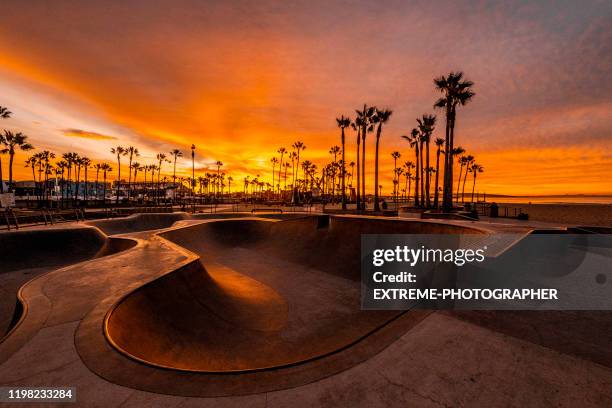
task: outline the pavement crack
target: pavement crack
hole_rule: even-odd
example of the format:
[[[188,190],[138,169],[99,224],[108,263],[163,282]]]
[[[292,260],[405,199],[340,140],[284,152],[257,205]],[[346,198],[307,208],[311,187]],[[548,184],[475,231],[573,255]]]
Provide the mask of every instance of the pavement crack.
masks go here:
[[[403,383],[391,380],[389,377],[380,371],[377,371],[377,374],[381,376],[387,383],[393,386],[398,387],[412,394],[424,399],[428,400],[437,405],[443,407],[447,408],[451,408],[451,405],[448,405],[429,396],[418,392],[410,387]]]

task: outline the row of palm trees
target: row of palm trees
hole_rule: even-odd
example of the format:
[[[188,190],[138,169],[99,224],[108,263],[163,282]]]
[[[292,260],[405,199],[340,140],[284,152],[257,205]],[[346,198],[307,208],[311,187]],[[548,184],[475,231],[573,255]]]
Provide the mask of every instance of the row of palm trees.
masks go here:
[[[412,164],[406,168],[407,180],[409,184],[413,166],[415,170],[415,187],[414,198],[416,207],[438,208],[440,157],[443,156],[442,208],[446,213],[453,208],[453,170],[456,156],[465,152],[460,148],[455,148],[455,129],[457,117],[457,109],[471,101],[475,94],[472,89],[474,82],[464,79],[463,72],[452,72],[448,75],[434,78],[434,86],[443,95],[433,104],[433,108],[443,110],[445,114],[445,138],[435,138],[436,152],[436,168],[430,165],[430,146],[437,119],[435,115],[426,114],[417,119],[417,126],[407,135],[400,136],[414,148],[416,165]],[[345,130],[350,127],[356,132],[357,187],[356,201],[358,209],[365,209],[364,200],[366,194],[365,181],[366,153],[365,144],[367,134],[376,131],[375,157],[374,166],[375,172],[374,187],[374,211],[380,211],[379,196],[379,148],[383,125],[388,121],[392,114],[391,110],[364,105],[362,109],[356,110],[356,116],[353,120],[343,115],[336,119],[337,126],[341,129],[341,137],[343,160],[341,175],[344,187],[346,172],[344,168]],[[460,162],[461,170],[465,167],[464,186],[468,171],[473,173],[475,186],[476,174],[483,171],[483,167],[473,162],[473,158],[468,162]],[[396,163],[400,156],[400,152],[393,152],[394,166],[394,196],[397,197],[400,171],[397,167]],[[432,205],[431,198],[431,174],[436,174],[434,190],[434,200]],[[346,191],[342,187],[342,208],[346,210]],[[408,194],[410,187],[406,187]]]

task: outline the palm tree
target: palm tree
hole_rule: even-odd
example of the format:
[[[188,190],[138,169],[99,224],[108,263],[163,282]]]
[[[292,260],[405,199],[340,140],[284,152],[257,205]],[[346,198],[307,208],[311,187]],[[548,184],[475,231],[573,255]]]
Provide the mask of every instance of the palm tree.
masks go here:
[[[177,149],[175,149],[171,151],[170,154],[173,158],[173,184],[176,184],[176,168],[177,158],[182,157],[183,157],[183,153],[179,150]]]
[[[389,109],[385,109],[381,110],[376,109],[376,113],[373,118],[373,122],[378,124],[376,131],[376,147],[374,153],[374,185],[377,186],[378,184],[378,153],[380,145],[380,137],[382,134],[382,125],[388,122],[393,112]],[[374,211],[380,211],[380,205],[378,202],[378,191],[376,188],[374,191]]]
[[[38,156],[36,155],[31,155],[25,162],[25,167],[28,168],[28,167],[32,169],[32,174],[34,182],[34,190],[36,193],[36,181],[35,170],[38,163]],[[1,179],[0,177],[0,181],[1,183]]]
[[[461,163],[461,157],[458,156],[462,155],[465,151],[465,149],[464,149],[460,146],[453,148],[452,153],[453,158],[453,162],[451,165],[454,169],[454,157],[458,157],[457,161],[460,165]],[[461,179],[461,168],[460,170],[460,177],[458,178],[457,195],[457,202],[458,204],[459,190],[459,183]],[[452,197],[452,185],[451,187],[451,199]],[[452,179],[451,182],[452,184]]]
[[[458,160],[460,167],[460,171],[459,176],[457,182],[456,202],[457,204],[459,203],[459,199],[463,169],[467,162],[467,156],[460,156],[459,155]]]
[[[10,117],[12,113],[5,107],[0,106],[0,118],[5,119],[10,118]]]
[[[97,163],[92,167],[96,170],[95,187],[95,194],[96,200],[98,199],[99,195],[98,186],[99,188],[99,174],[102,169],[102,164],[98,163]]]
[[[398,186],[399,174],[397,170],[397,159],[401,158],[401,153],[397,151],[391,152],[391,156],[394,160],[394,190],[393,192],[395,200],[397,201],[397,194]]]
[[[446,119],[445,148],[446,153],[445,158],[443,192],[443,209],[446,213],[452,209],[453,164],[454,132],[456,121],[456,110],[457,106],[462,106],[468,103],[473,98],[475,94],[472,90],[473,82],[468,80],[463,80],[463,72],[452,72],[447,76],[441,76],[434,79],[434,86],[444,95],[433,104],[435,108],[445,109]]]
[[[8,148],[4,148],[4,137],[1,133],[0,135],[0,193],[4,193],[4,187],[2,171],[2,154],[7,154],[8,152]]]
[[[132,171],[133,167],[132,168],[133,157],[139,157],[140,155],[138,149],[132,146],[128,146],[125,150],[126,150],[126,155],[130,156],[129,157],[128,170],[129,174],[128,179],[128,201],[129,201],[131,194]]]
[[[9,156],[9,171],[8,188],[10,192],[12,188],[13,174],[13,165],[16,148],[24,151],[28,151],[34,149],[34,148],[31,144],[27,142],[27,136],[20,132],[14,133],[10,131],[4,130],[4,135],[0,140],[0,144],[4,145],[6,149]]]
[[[278,174],[278,192],[280,196],[280,185],[281,173],[283,166],[283,157],[286,152],[287,152],[285,147],[282,147],[277,150],[277,153],[281,154],[280,155],[280,160]],[[285,185],[286,183],[286,178],[285,180]]]
[[[111,148],[111,153],[116,155],[117,158],[118,168],[117,186],[116,191],[116,205],[118,205],[119,199],[119,193],[121,177],[121,156],[126,156],[127,152],[125,148],[121,146],[117,146],[116,148]]]
[[[474,156],[470,155],[466,155],[468,156],[465,156],[465,160],[466,172],[465,172],[463,184],[462,189],[462,203],[464,203],[464,197],[465,185],[468,171],[474,163]]]
[[[361,178],[360,171],[360,146],[361,124],[361,120],[358,115],[353,123],[351,123],[351,128],[356,131],[356,149],[357,174],[356,197],[356,209],[359,211],[361,208],[361,201],[360,186],[361,188],[360,179]]]
[[[234,180],[232,176],[230,176],[227,178],[228,184],[228,197],[229,195],[231,199],[231,182]]]
[[[413,178],[411,171],[415,166],[413,162],[409,161],[406,161],[404,165],[406,169],[405,174],[406,175],[405,188],[407,197],[407,201],[409,204],[410,198],[410,193],[411,181]]]
[[[220,167],[224,165],[221,161],[217,161],[216,163],[217,169],[217,181],[216,192],[216,196],[220,195],[219,194],[221,180],[220,175]]]
[[[366,195],[365,180],[365,168],[366,158],[365,153],[366,143],[365,145],[367,132],[372,132],[374,128],[373,121],[376,114],[376,107],[368,107],[364,103],[363,111],[356,111],[358,116],[361,120],[362,155],[361,162],[362,162],[361,171],[362,194],[363,204],[362,204],[365,210],[365,199]],[[375,185],[375,192],[377,191],[376,184]]]
[[[284,173],[284,188],[285,192],[287,188],[287,171],[289,167],[291,167],[290,163],[289,162],[285,162],[284,165],[285,168]]]
[[[296,155],[296,163],[295,167],[294,186],[295,184],[295,180],[298,176],[298,173],[300,165],[300,151],[302,151],[306,149],[306,147],[303,142],[299,141],[297,141],[291,146],[295,149]]]
[[[143,168],[139,162],[133,162],[131,166],[131,168],[133,172],[133,179],[134,189],[136,193],[138,191],[136,186],[137,186],[137,172],[143,170]]]
[[[158,165],[156,169],[158,174],[157,181],[157,188],[156,197],[159,201],[161,190],[161,171],[163,162],[169,162],[169,160],[167,160],[167,156],[163,153],[157,153],[156,157],[158,161]]]
[[[4,144],[4,137],[1,133],[0,136],[0,193],[4,193],[4,189],[2,171],[2,164],[1,155],[4,154],[8,153],[8,149],[4,148],[2,148],[3,142]],[[5,107],[0,106],[0,118],[5,119],[11,118],[10,117],[12,113]],[[8,188],[10,189],[10,180]]]
[[[430,153],[429,148],[430,144],[431,136],[435,128],[436,119],[436,115],[431,115],[423,114],[421,119],[417,119],[419,129],[422,135],[422,139],[425,144],[426,151],[425,154],[425,161],[424,165],[426,170],[425,189],[425,197],[427,209],[431,207],[430,194],[430,177],[431,175],[429,169],[431,168],[429,160],[430,160]]]
[[[442,147],[445,141],[441,138],[436,138],[435,141],[435,145],[437,146],[436,157],[436,166],[435,171],[436,175],[435,182],[434,208],[438,209],[438,204],[439,190],[438,192],[439,184],[439,163],[440,155],[443,151],[442,152]]]
[[[105,203],[106,197],[107,176],[107,173],[113,171],[112,167],[107,163],[103,163],[101,166],[101,169],[103,173],[103,203]]]
[[[44,193],[45,199],[48,199],[48,177],[51,173],[51,169],[50,160],[55,159],[55,154],[49,151],[45,150],[40,153],[41,163],[45,177],[44,184]]]
[[[273,169],[272,170],[272,186],[274,187],[276,164],[280,162],[279,161],[276,157],[272,157],[270,161],[272,164]],[[273,187],[273,191],[274,189]]]
[[[351,121],[348,117],[344,117],[342,114],[341,117],[336,119],[337,125],[341,130],[342,167],[341,173],[342,181],[341,180],[342,186],[341,185],[342,195],[342,209],[346,211],[346,201],[345,178],[346,171],[345,164],[345,129],[351,125]]]
[[[81,157],[77,154],[75,152],[75,162],[74,160],[75,166],[75,173],[76,179],[75,186],[75,190],[74,199],[76,203],[78,201],[78,197],[80,178],[80,172],[82,165]]]
[[[484,171],[484,169],[481,165],[474,163],[470,166],[469,172],[470,170],[473,174],[473,185],[471,199],[472,204],[474,201],[474,195],[477,173],[480,173]]]
[[[83,165],[84,169],[84,181],[85,185],[84,199],[86,204],[87,204],[88,194],[88,169],[91,164],[91,160],[87,157],[81,157],[81,164]]]
[[[410,136],[403,135],[401,137],[409,142],[411,146],[415,148],[415,156],[416,160],[415,171],[415,207],[419,207],[420,205],[419,199],[420,177],[420,167],[419,142],[419,132],[415,127],[411,132]]]

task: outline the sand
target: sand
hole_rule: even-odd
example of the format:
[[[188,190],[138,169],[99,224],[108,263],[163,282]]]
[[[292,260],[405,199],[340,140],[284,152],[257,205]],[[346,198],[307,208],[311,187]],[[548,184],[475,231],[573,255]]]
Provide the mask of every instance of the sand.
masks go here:
[[[529,215],[529,220],[556,223],[565,225],[576,226],[580,225],[585,226],[612,226],[612,204],[523,204],[511,203],[513,204],[497,203],[500,207],[500,215],[503,214],[503,207],[509,208],[509,212],[513,213],[515,208],[520,209]]]

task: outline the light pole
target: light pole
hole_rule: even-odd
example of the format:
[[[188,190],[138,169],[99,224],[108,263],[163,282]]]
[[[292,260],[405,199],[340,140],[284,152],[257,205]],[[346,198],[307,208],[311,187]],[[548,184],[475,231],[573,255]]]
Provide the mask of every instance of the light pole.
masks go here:
[[[195,151],[196,147],[193,143],[191,147],[192,163],[192,178],[191,182],[192,192],[192,212],[195,213],[195,202],[194,198],[195,192],[195,160]]]

